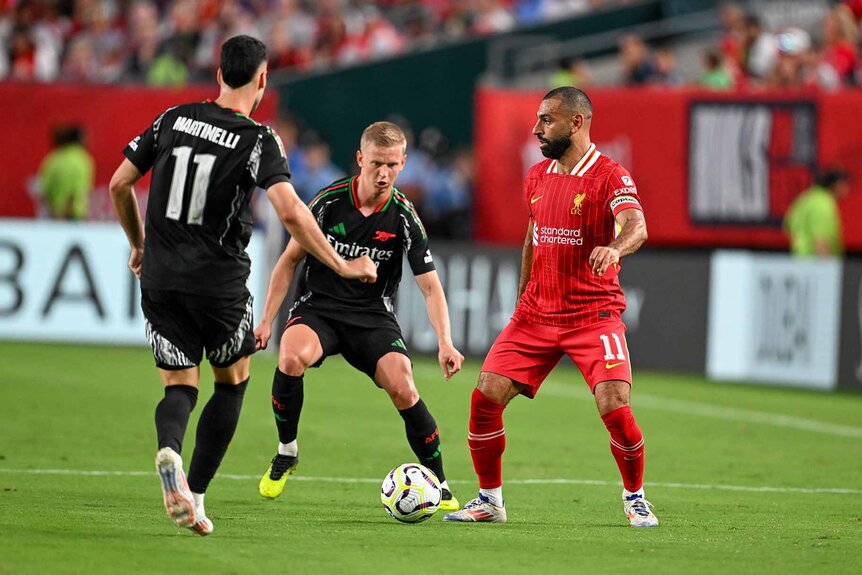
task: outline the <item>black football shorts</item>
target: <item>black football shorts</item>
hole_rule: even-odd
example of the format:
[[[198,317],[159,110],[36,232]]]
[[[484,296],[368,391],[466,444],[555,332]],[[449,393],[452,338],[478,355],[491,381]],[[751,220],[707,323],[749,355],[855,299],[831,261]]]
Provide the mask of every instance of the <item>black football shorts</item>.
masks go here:
[[[403,339],[403,335],[394,315],[379,313],[365,313],[361,311],[333,311],[314,308],[304,303],[299,303],[293,308],[285,325],[285,329],[297,324],[307,325],[318,335],[323,351],[323,357],[311,367],[319,367],[328,356],[341,354],[349,364],[374,380],[378,361],[389,352],[396,352],[410,357]]]
[[[239,296],[223,297],[201,296],[171,291],[142,289],[141,304],[146,323],[146,333],[158,367],[167,370],[180,370],[200,365],[204,351],[210,364],[215,367],[227,367],[243,357],[253,354],[255,350],[252,309],[253,297],[247,292]]]

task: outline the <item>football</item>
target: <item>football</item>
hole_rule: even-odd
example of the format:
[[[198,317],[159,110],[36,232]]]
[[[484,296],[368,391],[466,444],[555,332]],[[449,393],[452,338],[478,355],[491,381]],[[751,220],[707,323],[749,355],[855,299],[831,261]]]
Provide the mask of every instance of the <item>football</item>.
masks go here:
[[[420,464],[412,463],[406,463],[393,468],[384,478],[381,489],[381,499],[384,507],[391,517],[401,522],[408,523],[416,523],[426,520],[436,512],[441,502],[442,492],[439,481],[433,472]]]

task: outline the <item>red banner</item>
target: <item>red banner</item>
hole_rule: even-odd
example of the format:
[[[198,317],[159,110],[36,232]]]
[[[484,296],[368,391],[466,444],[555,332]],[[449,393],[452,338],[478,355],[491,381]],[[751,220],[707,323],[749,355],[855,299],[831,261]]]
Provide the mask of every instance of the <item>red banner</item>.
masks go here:
[[[127,87],[19,84],[0,84],[0,109],[4,109],[3,129],[0,133],[0,155],[3,159],[3,168],[0,172],[0,217],[33,217],[36,213],[36,204],[28,192],[30,180],[37,174],[41,161],[51,149],[52,130],[59,124],[78,124],[84,129],[87,148],[95,160],[95,188],[94,201],[105,203],[107,186],[114,171],[123,158],[122,150],[130,140],[143,131],[161,112],[173,105],[218,97],[218,86],[180,89],[156,89]],[[275,97],[267,95],[255,116],[260,122],[273,118],[276,107]],[[140,188],[145,190],[149,181],[144,181]]]
[[[837,165],[851,172],[851,194],[840,202],[847,250],[862,251],[862,163],[862,90],[833,93],[720,95],[698,90],[627,89],[589,90],[594,108],[591,136],[599,149],[629,169],[637,185],[647,214],[650,246],[786,248],[788,243],[779,223],[791,199],[809,185],[813,168]],[[531,130],[543,92],[480,88],[476,100],[477,189],[475,223],[477,238],[490,243],[523,244],[528,212],[521,191],[527,169],[542,158]],[[723,182],[725,196],[715,198],[716,182]]]

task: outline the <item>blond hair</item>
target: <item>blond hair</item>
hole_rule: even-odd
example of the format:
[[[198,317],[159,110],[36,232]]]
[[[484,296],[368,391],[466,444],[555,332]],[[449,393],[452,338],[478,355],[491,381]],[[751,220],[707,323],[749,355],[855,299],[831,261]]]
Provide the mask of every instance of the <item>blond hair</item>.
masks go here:
[[[363,131],[360,142],[360,149],[365,149],[369,145],[374,145],[380,147],[390,147],[398,145],[402,146],[402,150],[406,153],[406,137],[402,129],[394,123],[385,121],[379,121],[370,125]]]

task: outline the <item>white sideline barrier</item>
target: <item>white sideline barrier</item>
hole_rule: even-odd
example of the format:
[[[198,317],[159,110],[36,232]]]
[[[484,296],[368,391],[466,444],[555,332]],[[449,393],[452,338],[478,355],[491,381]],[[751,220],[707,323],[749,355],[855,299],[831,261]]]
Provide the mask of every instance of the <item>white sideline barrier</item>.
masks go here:
[[[779,383],[796,387],[830,390],[837,386],[842,272],[842,262],[838,260],[802,260],[786,255],[752,253],[741,251],[718,251],[713,254],[710,273],[710,296],[707,347],[707,376],[717,380]]]
[[[0,219],[0,339],[111,344],[147,344],[144,332],[144,321],[140,307],[139,282],[128,269],[129,246],[122,230],[117,223],[78,223],[20,219]],[[262,236],[255,234],[247,250],[252,260],[252,270],[248,287],[255,298],[255,316],[259,317],[264,300],[269,271],[264,255]]]

